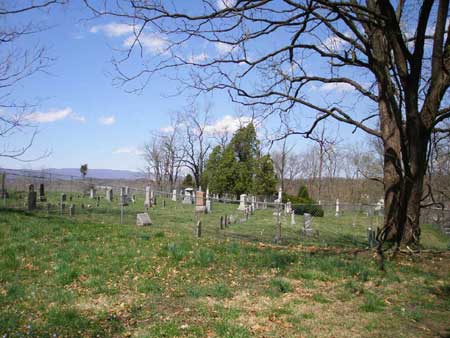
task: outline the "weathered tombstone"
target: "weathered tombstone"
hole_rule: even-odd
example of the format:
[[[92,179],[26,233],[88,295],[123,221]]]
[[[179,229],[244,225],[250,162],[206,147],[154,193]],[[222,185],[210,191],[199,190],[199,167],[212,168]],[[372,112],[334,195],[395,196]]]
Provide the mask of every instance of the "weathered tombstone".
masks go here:
[[[101,206],[100,205],[100,196],[97,196],[96,208],[97,207]]]
[[[289,200],[285,205],[285,214],[287,215],[291,214],[292,210],[292,204]]]
[[[135,203],[136,201],[136,196],[134,193],[131,198],[132,203]]]
[[[263,204],[263,209],[267,209],[267,201],[268,200],[264,199]]]
[[[384,214],[384,200],[382,197],[377,203],[374,209],[374,210],[376,213],[376,215],[381,216]]]
[[[183,204],[192,204],[193,202],[193,189],[191,188],[186,188],[184,192]]]
[[[111,202],[113,199],[113,189],[111,187],[107,187],[106,190],[106,195],[105,197],[107,201]]]
[[[211,201],[212,200],[208,199],[207,198],[205,206],[206,208],[206,213],[211,213]]]
[[[336,199],[336,209],[335,216],[338,217],[340,216],[340,210],[339,199]]]
[[[151,225],[152,223],[151,219],[150,218],[148,213],[138,213],[137,216],[136,225],[138,226],[142,226]]]
[[[95,197],[95,190],[92,186],[90,189],[90,199],[94,199]]]
[[[153,190],[151,190],[150,193],[150,206],[155,205],[156,205],[155,200],[155,194]]]
[[[124,191],[126,196],[130,195],[129,194],[129,186],[125,186],[125,191]]]
[[[302,233],[307,236],[311,235],[313,234],[312,221],[311,214],[307,213],[304,213],[304,219]]]
[[[34,191],[34,185],[32,184],[29,185],[28,200],[28,210],[30,211],[36,209],[37,196],[37,192]]]
[[[223,230],[224,228],[224,218],[222,215],[220,218],[220,229]]]
[[[60,201],[61,203],[66,202],[67,198],[67,195],[64,193],[63,192],[60,196]]]
[[[295,213],[293,210],[291,213],[291,225],[295,225],[296,224],[295,217]]]
[[[39,199],[41,202],[45,202],[46,201],[45,194],[45,190],[44,185],[45,184],[41,183],[39,189]]]
[[[150,191],[150,186],[146,186],[145,190],[145,194],[144,207],[148,209],[150,206],[151,208]]]
[[[172,193],[172,201],[175,201],[176,203],[177,199],[177,191],[175,188]]]
[[[234,223],[235,220],[233,215],[230,215],[228,218],[228,224],[230,224]]]
[[[246,209],[246,201],[247,195],[245,194],[241,194],[240,197],[240,203],[238,209],[238,210],[243,211],[247,210]]]
[[[124,206],[128,206],[128,201],[126,191],[127,190],[126,187],[121,187],[120,192],[120,205]]]
[[[197,191],[195,194],[195,212],[202,213],[206,212],[206,204],[205,193],[201,191]]]
[[[74,216],[75,212],[75,206],[74,204],[70,204],[69,211],[69,216]]]
[[[278,193],[278,198],[273,202],[277,203],[281,203],[282,201],[282,190],[280,186]]]

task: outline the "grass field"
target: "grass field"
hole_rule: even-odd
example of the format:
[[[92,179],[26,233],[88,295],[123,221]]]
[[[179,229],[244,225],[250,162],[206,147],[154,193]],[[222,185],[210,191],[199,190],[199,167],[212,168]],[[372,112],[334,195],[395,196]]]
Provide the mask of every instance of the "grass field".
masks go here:
[[[274,234],[274,218],[271,210],[258,211],[247,222],[233,224],[223,231],[219,229],[219,215],[232,214],[239,218],[234,205],[215,205],[213,214],[202,216],[205,236],[197,240],[193,235],[194,216],[191,207],[167,201],[166,209],[159,205],[150,211],[154,225],[142,228],[132,225],[142,202],[126,208],[125,224],[119,225],[118,208],[103,206],[104,213],[82,210],[73,218],[60,216],[55,213],[49,215],[43,210],[32,213],[9,210],[0,211],[0,335],[7,337],[335,337],[450,337],[450,262],[449,241],[431,227],[424,227],[422,245],[428,249],[447,250],[442,253],[424,253],[420,256],[400,255],[396,260],[387,262],[387,272],[379,271],[371,250],[354,251],[350,248],[366,248],[366,227],[364,215],[348,213],[337,219],[332,217],[316,218],[313,223],[320,235],[302,239],[299,233],[300,225],[290,226],[288,219],[283,219],[284,246],[270,244]]]

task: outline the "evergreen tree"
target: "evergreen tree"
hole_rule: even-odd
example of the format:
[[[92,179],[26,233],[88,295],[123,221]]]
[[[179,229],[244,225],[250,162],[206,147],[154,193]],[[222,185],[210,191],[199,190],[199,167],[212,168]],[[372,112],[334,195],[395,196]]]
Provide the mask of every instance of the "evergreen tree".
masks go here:
[[[182,187],[185,188],[192,188],[194,187],[194,183],[192,175],[188,174],[187,174],[182,183]]]
[[[256,164],[254,180],[254,184],[253,193],[257,195],[271,195],[275,193],[276,189],[277,179],[272,159],[269,155],[265,155],[257,160]]]

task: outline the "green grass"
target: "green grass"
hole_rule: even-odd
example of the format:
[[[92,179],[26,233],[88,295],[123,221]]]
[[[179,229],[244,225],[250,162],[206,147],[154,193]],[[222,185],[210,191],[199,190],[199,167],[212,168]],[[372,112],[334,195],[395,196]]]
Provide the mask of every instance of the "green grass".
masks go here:
[[[387,272],[380,272],[370,250],[356,254],[342,252],[343,248],[364,248],[364,225],[346,228],[345,223],[353,218],[345,214],[338,219],[314,219],[315,225],[320,231],[320,237],[301,238],[297,226],[291,226],[283,219],[284,246],[272,246],[274,231],[271,210],[259,210],[245,223],[232,225],[223,231],[219,229],[219,215],[237,214],[235,205],[214,204],[214,213],[202,216],[204,237],[198,239],[193,236],[194,217],[192,207],[168,201],[165,209],[159,205],[149,211],[154,225],[147,227],[134,226],[135,213],[142,210],[140,202],[127,208],[124,224],[120,225],[117,207],[102,200],[103,207],[95,212],[79,209],[79,214],[72,218],[41,210],[31,213],[1,209],[0,216],[0,336],[71,337],[259,337],[325,337],[330,336],[347,337],[358,331],[368,337],[380,337],[388,329],[392,337],[432,337],[448,329],[450,259],[449,255],[416,257],[400,256],[397,261],[387,261]],[[428,239],[430,248],[444,247],[448,240],[433,231]]]

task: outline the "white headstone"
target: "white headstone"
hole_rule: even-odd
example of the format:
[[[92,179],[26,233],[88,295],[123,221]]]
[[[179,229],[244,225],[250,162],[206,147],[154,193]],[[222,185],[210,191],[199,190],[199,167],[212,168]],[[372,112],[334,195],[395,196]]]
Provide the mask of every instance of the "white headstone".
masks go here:
[[[311,214],[305,213],[304,214],[304,220],[302,232],[307,235],[308,235],[312,234],[313,230],[312,225],[312,221]]]
[[[150,186],[146,186],[145,191],[145,196],[144,207],[147,208],[151,206],[150,197]]]
[[[186,188],[184,194],[184,198],[182,203],[185,204],[193,204],[193,188]]]
[[[295,225],[296,223],[295,218],[295,214],[293,210],[291,213],[291,225]]]
[[[172,193],[172,201],[175,201],[176,203],[177,199],[177,191],[175,188]]]
[[[137,216],[136,225],[141,226],[151,225],[152,223],[152,222],[148,214],[149,213],[138,213]]]
[[[106,200],[111,201],[112,201],[113,197],[113,189],[111,187],[107,187],[106,192]]]
[[[336,199],[336,209],[335,216],[338,217],[339,217],[340,213],[339,200],[340,199]]]
[[[291,213],[292,211],[292,204],[290,201],[286,203],[285,206],[285,212],[287,215]]]
[[[243,211],[247,210],[246,209],[246,199],[247,195],[245,194],[241,194],[240,197],[240,203],[238,209],[238,210]]]
[[[206,213],[210,213],[211,211],[211,201],[212,200],[208,199],[206,201]]]
[[[90,188],[90,199],[94,199],[95,197],[95,189],[94,188]]]

